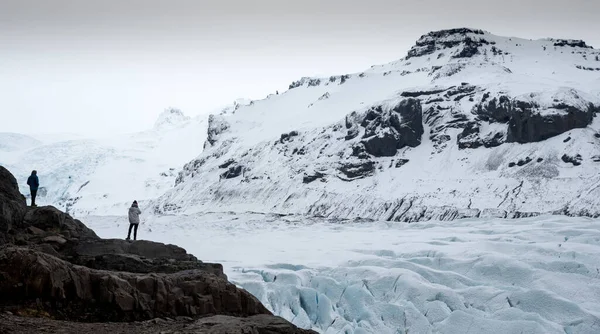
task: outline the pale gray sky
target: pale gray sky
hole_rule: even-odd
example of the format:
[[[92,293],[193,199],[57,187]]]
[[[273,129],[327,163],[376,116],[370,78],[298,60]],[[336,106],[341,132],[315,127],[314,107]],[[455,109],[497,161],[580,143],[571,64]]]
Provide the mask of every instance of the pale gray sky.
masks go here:
[[[553,37],[582,39],[596,47],[600,47],[600,1],[596,0],[422,0],[418,1],[382,0],[357,1],[339,0],[305,0],[301,1],[265,0],[229,0],[207,1],[176,0],[0,0],[0,131],[35,133],[71,132],[96,135],[138,131],[151,127],[160,112],[168,106],[178,107],[190,116],[205,113],[241,97],[261,98],[278,90],[285,90],[289,83],[303,76],[340,74],[361,71],[373,65],[402,58],[418,37],[430,31],[464,26],[483,29],[499,35],[533,38]]]

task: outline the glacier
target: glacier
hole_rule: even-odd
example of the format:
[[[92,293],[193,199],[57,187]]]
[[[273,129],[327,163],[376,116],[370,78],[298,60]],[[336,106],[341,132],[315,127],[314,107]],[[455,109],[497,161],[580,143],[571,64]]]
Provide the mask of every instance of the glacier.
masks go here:
[[[547,216],[518,219],[464,219],[451,222],[432,221],[415,224],[375,221],[328,219],[253,213],[205,213],[190,215],[166,216],[147,216],[140,227],[139,237],[169,243],[175,241],[203,260],[222,263],[230,280],[252,293],[273,312],[304,328],[311,328],[321,333],[540,333],[597,333],[600,329],[600,235],[596,219]],[[91,216],[84,219],[103,238],[123,238],[128,223],[124,216]]]

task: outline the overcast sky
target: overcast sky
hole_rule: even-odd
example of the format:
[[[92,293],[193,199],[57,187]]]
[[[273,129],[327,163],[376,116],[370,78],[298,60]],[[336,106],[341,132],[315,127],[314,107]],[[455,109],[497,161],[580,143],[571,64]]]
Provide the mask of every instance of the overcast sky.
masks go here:
[[[600,0],[489,0],[367,0],[293,0],[230,0],[202,1],[164,0],[0,0],[0,131],[31,133],[73,132],[92,135],[132,132],[150,128],[161,111],[172,105],[192,116],[209,112],[238,98],[261,98],[278,90],[283,91],[293,81],[303,76],[340,74],[362,71],[375,64],[385,63],[403,57],[419,36],[433,30],[465,26],[484,29],[495,34],[528,38],[554,37],[583,39],[594,47],[600,47]]]

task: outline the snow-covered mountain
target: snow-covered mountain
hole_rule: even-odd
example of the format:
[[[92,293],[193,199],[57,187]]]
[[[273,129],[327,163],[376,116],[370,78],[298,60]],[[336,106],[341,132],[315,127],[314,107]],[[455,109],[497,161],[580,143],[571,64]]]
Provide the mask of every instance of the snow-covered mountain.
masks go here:
[[[469,217],[523,217],[545,212],[595,216],[600,215],[600,132],[600,123],[596,117],[600,109],[600,51],[586,45],[584,41],[553,39],[529,40],[496,36],[484,31],[471,29],[455,29],[435,32],[422,36],[404,58],[385,65],[374,66],[364,72],[323,78],[304,78],[291,84],[289,90],[209,117],[205,150],[180,171],[175,187],[152,203],[156,213],[188,213],[202,211],[248,211],[302,214],[340,218],[368,218],[380,220],[407,221]]]
[[[32,169],[37,169],[41,183],[38,204],[51,204],[76,215],[121,213],[135,199],[141,202],[158,197],[174,185],[177,174],[184,164],[201,152],[206,139],[207,127],[206,117],[189,118],[179,110],[171,108],[161,113],[152,129],[137,133],[101,138],[63,140],[46,136],[39,139],[29,136],[6,133],[0,133],[0,163],[13,171],[20,182],[21,192],[29,195],[26,180]]]

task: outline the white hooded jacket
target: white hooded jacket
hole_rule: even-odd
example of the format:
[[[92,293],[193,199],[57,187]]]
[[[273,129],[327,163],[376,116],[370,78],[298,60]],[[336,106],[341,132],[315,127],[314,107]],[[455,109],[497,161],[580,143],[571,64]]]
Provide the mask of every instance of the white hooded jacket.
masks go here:
[[[133,206],[133,205],[129,208],[128,215],[128,216],[130,224],[134,224],[137,225],[141,222],[140,221],[139,215],[142,213],[140,209],[136,206]]]

